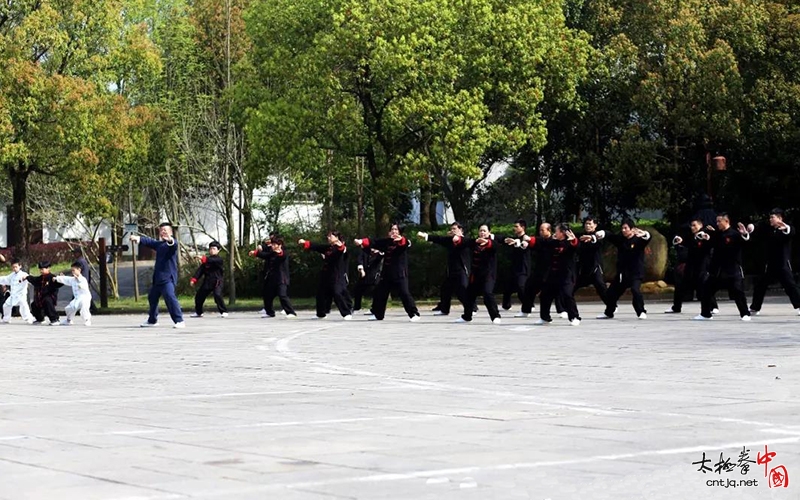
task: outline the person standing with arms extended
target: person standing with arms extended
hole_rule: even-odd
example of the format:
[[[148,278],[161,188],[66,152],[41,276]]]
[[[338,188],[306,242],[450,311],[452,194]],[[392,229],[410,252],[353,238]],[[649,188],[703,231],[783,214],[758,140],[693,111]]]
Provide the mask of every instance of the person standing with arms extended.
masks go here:
[[[420,315],[409,289],[408,250],[411,245],[410,241],[403,235],[404,229],[399,223],[392,223],[387,238],[377,239],[355,239],[355,244],[365,249],[374,248],[384,252],[384,267],[380,282],[375,290],[372,309],[373,315],[367,319],[372,320],[384,320],[388,299],[391,292],[397,291],[410,321],[414,322],[420,320]]]
[[[744,274],[742,266],[742,251],[744,244],[750,240],[750,235],[753,231],[752,223],[746,227],[740,222],[736,228],[732,227],[729,215],[722,211],[717,217],[717,230],[709,230],[710,234],[706,233],[703,238],[712,241],[712,256],[710,277],[705,288],[701,302],[701,314],[693,318],[697,320],[712,320],[713,296],[721,289],[727,289],[730,297],[735,302],[742,321],[750,321],[751,317],[744,291]]]
[[[352,320],[352,302],[347,288],[348,284],[348,259],[347,248],[340,231],[332,230],[327,233],[327,244],[312,244],[309,240],[299,239],[298,244],[306,251],[312,251],[320,253],[323,258],[323,265],[319,275],[319,282],[316,297],[316,317],[320,319],[325,318],[329,312],[331,301],[335,303],[342,317],[346,321]]]
[[[618,248],[616,276],[608,290],[605,312],[597,317],[597,319],[610,319],[614,317],[619,299],[627,289],[631,289],[633,307],[638,319],[643,320],[647,318],[643,295],[641,291],[641,285],[645,275],[644,256],[645,249],[650,242],[651,236],[650,232],[638,229],[632,219],[626,219],[622,221],[620,234],[606,233],[605,238]]]
[[[196,293],[195,298],[195,312],[189,317],[198,318],[203,317],[204,313],[204,303],[209,294],[212,294],[221,318],[228,318],[228,311],[223,298],[224,272],[224,261],[219,255],[221,245],[218,241],[213,241],[209,244],[208,255],[201,258],[201,263],[196,272],[190,280],[190,284],[193,288],[199,280],[204,277],[202,284]]]
[[[795,228],[784,222],[784,211],[778,207],[770,211],[769,222],[770,228],[767,232],[767,261],[762,274],[756,281],[753,298],[750,308],[752,314],[759,315],[762,307],[767,288],[773,282],[778,281],[782,286],[796,312],[800,315],[800,292],[794,278],[791,265],[792,239],[796,233]]]
[[[417,232],[418,237],[424,240],[444,247],[447,251],[447,275],[441,287],[440,301],[434,311],[434,315],[449,315],[454,294],[460,302],[465,305],[466,301],[469,273],[470,273],[471,251],[469,247],[461,244],[464,237],[463,226],[457,222],[453,222],[446,236],[431,235],[425,232]]]
[[[166,222],[159,225],[159,239],[153,239],[145,236],[131,235],[130,241],[155,250],[156,254],[152,284],[148,294],[149,308],[149,315],[147,321],[141,324],[142,327],[152,327],[158,325],[159,301],[163,295],[167,309],[174,324],[173,328],[181,329],[185,327],[182,311],[176,295],[175,288],[178,281],[178,242],[174,239],[172,225]]]

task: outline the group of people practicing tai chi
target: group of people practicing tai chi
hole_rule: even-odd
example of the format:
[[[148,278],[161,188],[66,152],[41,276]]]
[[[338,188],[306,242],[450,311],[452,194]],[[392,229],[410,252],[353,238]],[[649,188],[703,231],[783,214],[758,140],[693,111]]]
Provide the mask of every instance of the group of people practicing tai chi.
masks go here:
[[[638,318],[644,320],[647,316],[641,285],[645,275],[645,250],[651,240],[651,234],[628,219],[622,221],[619,234],[599,229],[593,217],[583,220],[583,234],[577,235],[565,224],[540,224],[537,235],[528,235],[525,220],[516,220],[510,235],[493,234],[489,225],[480,225],[476,238],[467,236],[461,223],[452,222],[446,237],[417,232],[419,239],[444,247],[447,254],[447,273],[434,314],[448,316],[454,296],[463,304],[463,313],[457,322],[472,322],[480,295],[493,324],[501,324],[501,316],[494,291],[498,279],[496,254],[502,247],[510,251],[511,269],[504,282],[501,308],[509,311],[513,294],[517,294],[521,307],[515,316],[525,318],[533,315],[535,296],[540,296],[540,315],[535,324],[543,325],[552,322],[551,307],[554,302],[558,314],[575,327],[582,322],[574,296],[581,287],[593,286],[606,308],[596,319],[614,319],[620,297],[631,290],[633,308]],[[757,231],[753,225],[733,224],[728,213],[718,213],[712,225],[698,218],[671,240],[679,255],[678,278],[673,304],[665,313],[681,313],[685,294],[696,293],[701,305],[697,320],[710,320],[717,311],[716,294],[725,288],[736,304],[742,320],[747,321],[760,311],[768,284],[779,280],[800,315],[800,295],[791,270],[791,240],[796,230],[784,222],[784,211],[776,208],[770,212],[768,227]],[[389,293],[400,299],[411,322],[418,321],[420,315],[409,289],[408,251],[412,244],[402,225],[394,223],[386,238],[359,238],[352,241],[359,250],[354,305],[348,290],[348,247],[341,233],[334,230],[327,232],[327,242],[314,244],[304,239],[297,241],[304,250],[320,253],[323,259],[316,296],[316,317],[326,318],[334,304],[343,318],[350,321],[361,308],[364,294],[373,288],[369,320],[384,320]],[[249,254],[264,260],[263,317],[275,317],[274,298],[279,298],[283,313],[290,318],[297,318],[288,295],[290,276],[286,243],[281,236],[274,234]],[[742,251],[753,235],[763,233],[768,249],[768,260],[756,284],[752,304],[748,307],[744,291]],[[602,248],[606,241],[617,249],[616,274],[607,287],[602,266]]]
[[[551,306],[555,303],[557,313],[575,327],[582,322],[574,296],[579,288],[593,286],[606,308],[597,319],[613,319],[624,291],[631,290],[633,308],[639,320],[648,318],[641,287],[645,274],[645,250],[651,240],[651,233],[637,227],[632,219],[623,219],[619,234],[599,229],[592,216],[583,220],[583,234],[577,235],[565,224],[541,224],[536,235],[528,235],[525,219],[516,220],[510,235],[493,234],[488,224],[480,225],[476,238],[467,236],[461,223],[452,223],[446,236],[417,232],[417,238],[443,247],[447,253],[447,273],[434,314],[449,315],[453,296],[464,305],[459,322],[472,322],[480,295],[493,324],[501,324],[500,309],[509,310],[515,292],[521,305],[516,317],[527,318],[533,314],[535,296],[540,296],[540,315],[535,325],[552,323]],[[800,315],[800,291],[793,277],[791,263],[791,242],[796,230],[785,222],[783,209],[773,209],[764,228],[732,223],[728,213],[717,213],[713,224],[698,217],[671,241],[678,253],[677,280],[673,304],[665,313],[682,313],[684,297],[692,292],[700,299],[700,313],[693,319],[710,320],[717,311],[716,293],[727,290],[744,322],[759,314],[768,285],[778,280]],[[394,222],[385,238],[358,238],[352,241],[359,249],[354,305],[349,293],[348,247],[341,232],[329,230],[326,243],[314,244],[302,238],[297,242],[303,250],[320,253],[322,260],[316,296],[316,318],[326,318],[334,304],[345,321],[362,308],[364,294],[373,290],[369,320],[384,320],[389,294],[399,297],[411,322],[420,320],[420,315],[409,289],[409,249],[413,243],[400,224]],[[11,264],[12,272],[0,279],[9,289],[3,304],[3,322],[10,322],[12,307],[17,306],[24,322],[59,325],[56,309],[58,287],[71,285],[74,299],[65,307],[66,319],[60,324],[71,324],[78,311],[86,326],[91,324],[91,298],[85,261],[81,256],[71,267],[71,276],[51,275],[49,262],[39,262],[40,276],[29,276],[15,259]],[[175,328],[186,327],[175,290],[178,281],[177,246],[170,223],[163,223],[157,239],[133,235],[130,241],[152,248],[156,253],[153,280],[148,296],[150,309],[144,327],[158,325],[158,302],[163,295]],[[263,317],[275,317],[274,298],[278,298],[283,313],[289,318],[297,318],[289,297],[290,273],[286,243],[280,235],[273,234],[248,254],[264,261]],[[224,275],[219,243],[213,241],[190,282],[193,287],[202,279],[195,298],[195,318],[203,317],[205,299],[212,293],[221,317],[229,316],[222,296]],[[767,259],[755,285],[753,300],[749,306],[745,297],[742,252],[753,234],[761,234],[767,246]],[[505,280],[500,308],[493,292],[498,281],[497,253],[502,247],[510,252],[511,269]],[[602,246],[607,242],[617,248],[616,274],[607,288],[602,265]],[[34,301],[28,304],[28,283],[34,286]]]

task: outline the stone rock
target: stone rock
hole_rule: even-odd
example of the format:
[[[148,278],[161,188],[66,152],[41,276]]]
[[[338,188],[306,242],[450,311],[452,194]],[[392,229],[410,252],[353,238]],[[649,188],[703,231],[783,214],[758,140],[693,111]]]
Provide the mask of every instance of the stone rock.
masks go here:
[[[666,238],[659,232],[651,227],[642,226],[641,228],[651,233],[651,240],[649,244],[645,249],[645,274],[644,281],[660,281],[664,278],[668,262],[668,253],[669,247]],[[606,242],[603,251],[603,268],[606,281],[613,281],[616,276],[616,258],[617,254],[616,247]]]

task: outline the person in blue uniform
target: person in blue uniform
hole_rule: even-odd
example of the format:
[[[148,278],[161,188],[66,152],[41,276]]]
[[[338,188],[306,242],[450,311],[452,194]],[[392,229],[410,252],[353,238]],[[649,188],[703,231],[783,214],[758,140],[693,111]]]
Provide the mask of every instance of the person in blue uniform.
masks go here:
[[[141,324],[142,327],[152,327],[158,325],[159,301],[162,296],[175,328],[186,328],[181,308],[176,295],[175,289],[178,279],[178,244],[173,235],[173,229],[171,223],[162,223],[159,227],[159,239],[153,239],[145,236],[131,235],[130,239],[132,243],[138,243],[154,250],[156,254],[152,284],[148,294],[149,308],[149,315],[147,321]]]

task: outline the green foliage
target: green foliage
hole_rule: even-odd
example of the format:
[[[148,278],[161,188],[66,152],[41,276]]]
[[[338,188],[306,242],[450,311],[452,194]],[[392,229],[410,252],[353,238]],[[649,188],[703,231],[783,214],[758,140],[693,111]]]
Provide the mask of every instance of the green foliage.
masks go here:
[[[586,44],[565,27],[560,2],[504,1],[486,0],[461,4],[438,0],[302,2],[254,0],[245,19],[255,47],[251,58],[260,84],[259,103],[248,115],[248,131],[257,132],[256,151],[269,165],[287,164],[310,177],[326,166],[317,150],[327,149],[345,158],[366,154],[375,214],[379,226],[387,220],[395,194],[414,192],[426,173],[456,182],[479,178],[487,158],[502,158],[527,143],[541,148],[546,138],[545,122],[539,107],[546,93],[566,107],[571,102],[586,59]]]

